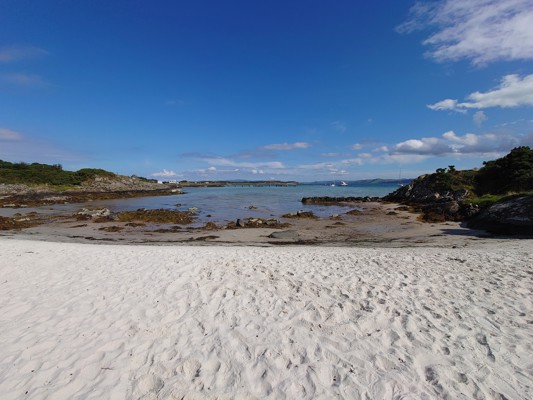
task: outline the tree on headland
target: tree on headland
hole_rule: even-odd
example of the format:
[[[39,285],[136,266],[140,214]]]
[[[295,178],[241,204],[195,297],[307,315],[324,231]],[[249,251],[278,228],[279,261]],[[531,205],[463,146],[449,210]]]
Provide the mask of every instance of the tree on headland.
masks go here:
[[[511,192],[521,192],[533,190],[533,150],[526,146],[514,148],[508,155],[496,160],[485,162],[483,167],[479,170],[475,178],[475,190],[478,195],[489,194],[503,194]]]

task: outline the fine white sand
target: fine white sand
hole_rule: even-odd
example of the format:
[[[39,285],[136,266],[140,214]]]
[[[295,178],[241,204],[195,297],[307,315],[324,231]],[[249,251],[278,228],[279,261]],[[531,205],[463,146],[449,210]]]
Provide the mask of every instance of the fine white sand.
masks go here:
[[[0,399],[222,399],[247,398],[296,399],[335,398],[358,399],[533,399],[533,240],[483,242],[472,248],[409,248],[217,247],[96,245],[56,243],[0,238]]]

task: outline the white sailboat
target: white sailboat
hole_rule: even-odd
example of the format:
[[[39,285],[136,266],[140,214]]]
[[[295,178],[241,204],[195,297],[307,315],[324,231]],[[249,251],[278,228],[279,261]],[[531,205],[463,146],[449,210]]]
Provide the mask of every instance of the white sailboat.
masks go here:
[[[401,182],[401,169],[400,167],[399,173],[398,186],[402,187],[403,185]]]
[[[348,185],[345,181],[341,181],[340,186],[348,186]]]

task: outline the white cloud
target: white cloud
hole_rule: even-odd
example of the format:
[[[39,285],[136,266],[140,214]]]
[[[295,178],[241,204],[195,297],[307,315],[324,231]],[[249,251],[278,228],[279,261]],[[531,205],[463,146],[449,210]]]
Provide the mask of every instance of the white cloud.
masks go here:
[[[324,162],[320,163],[307,164],[299,165],[298,167],[299,169],[310,170],[314,170],[329,169],[333,167],[333,164],[331,163],[325,163]]]
[[[275,161],[263,162],[238,162],[225,158],[210,158],[205,160],[207,162],[211,165],[240,168],[250,168],[254,169],[265,168],[280,169],[285,167],[282,162]]]
[[[513,148],[520,145],[525,141],[524,137],[517,135],[487,133],[478,135],[470,133],[460,136],[452,131],[448,131],[440,137],[433,137],[417,139],[410,139],[396,144],[392,149],[390,155],[405,155],[405,154],[425,156],[453,156],[474,155],[497,154],[507,152]]]
[[[165,178],[175,177],[179,175],[172,170],[163,169],[162,171],[153,173],[152,172],[151,176],[156,177],[167,177]]]
[[[357,143],[351,146],[352,151],[353,150],[359,150],[363,148],[363,145],[358,143]]]
[[[441,154],[449,152],[449,149],[446,145],[442,139],[436,138],[423,138],[419,139],[410,139],[403,142],[398,143],[393,147],[392,154]]]
[[[533,74],[520,78],[517,74],[509,75],[503,77],[499,86],[493,90],[485,93],[475,92],[468,96],[469,102],[462,103],[457,106],[478,109],[492,107],[501,107],[506,108],[524,106],[533,106]]]
[[[5,128],[0,128],[0,140],[3,141],[19,141],[23,139],[23,135],[18,132]]]
[[[374,149],[373,152],[387,152],[389,151],[388,147],[384,145],[385,146],[381,146]]]
[[[356,157],[357,158],[342,160],[341,163],[345,165],[353,165],[360,166],[364,164],[364,160],[362,158]]]
[[[438,2],[418,2],[411,10],[411,18],[398,27],[397,31],[407,33],[434,26],[437,30],[422,43],[430,47],[427,55],[438,61],[455,61],[468,58],[474,64],[481,65],[500,60],[533,60],[533,2],[529,0],[445,0]]]
[[[344,133],[347,131],[347,127],[345,123],[341,121],[333,121],[331,125],[338,131],[342,133]]]
[[[365,159],[372,158],[373,158],[373,155],[370,153],[361,153],[357,155],[359,156],[357,157]]]
[[[304,142],[297,142],[293,143],[288,143],[272,144],[264,146],[263,145],[263,149],[270,150],[285,151],[297,149],[306,149],[312,146],[311,145],[311,144]]]
[[[533,73],[522,78],[515,74],[511,74],[503,77],[499,86],[490,91],[483,93],[477,91],[467,96],[467,101],[460,103],[456,100],[448,99],[439,102],[427,107],[433,110],[453,110],[458,111],[468,109],[481,109],[493,107],[497,107],[508,108],[524,106],[533,106]]]
[[[429,158],[429,155],[413,154],[384,154],[372,160],[372,164],[409,164],[418,163],[423,161]]]
[[[9,62],[13,62],[21,60],[30,59],[48,55],[48,52],[42,49],[36,47],[26,46],[13,46],[9,47],[4,47],[0,48],[0,62],[8,63]]]
[[[478,111],[473,115],[473,119],[474,123],[478,126],[481,126],[488,118],[484,112],[485,111]]]
[[[457,108],[458,101],[456,100],[450,99],[446,99],[431,105],[427,105],[427,107],[433,110],[456,110]]]

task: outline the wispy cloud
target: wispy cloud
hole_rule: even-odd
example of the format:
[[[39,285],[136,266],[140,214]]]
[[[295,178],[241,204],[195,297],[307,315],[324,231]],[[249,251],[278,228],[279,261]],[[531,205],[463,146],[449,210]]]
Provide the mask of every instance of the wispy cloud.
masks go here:
[[[533,59],[533,4],[530,0],[445,0],[437,2],[417,2],[411,9],[409,19],[396,29],[400,32],[407,33],[426,28],[436,28],[435,32],[426,39],[422,44],[429,46],[428,56],[438,61],[455,61],[468,58],[473,64],[481,65],[500,60],[528,60]]]
[[[395,155],[410,154],[428,156],[458,156],[479,155],[498,154],[506,152],[517,146],[524,145],[529,140],[527,136],[510,134],[500,134],[490,133],[478,134],[468,133],[462,136],[458,135],[454,131],[449,131],[444,133],[441,137],[431,137],[416,139],[411,139],[398,143],[392,147],[390,154]]]
[[[335,121],[330,124],[334,127],[335,131],[336,130],[340,132],[340,133],[344,133],[347,131],[347,127],[345,123],[341,121]]]
[[[481,126],[488,118],[484,112],[485,111],[478,111],[473,115],[473,119],[474,123],[478,126]]]
[[[41,57],[48,55],[48,52],[45,50],[37,47],[27,46],[11,46],[0,48],[0,62],[5,63],[14,62],[22,60],[31,59]]]
[[[267,168],[276,169],[285,168],[284,163],[277,161],[270,161],[260,162],[262,161],[254,162],[239,162],[227,158],[219,157],[217,158],[209,158],[205,160],[208,164],[215,166],[231,167],[240,168],[252,168],[250,169]]]
[[[356,158],[346,159],[341,161],[342,164],[347,165],[351,165],[360,166],[364,164],[364,160],[363,159],[359,157],[354,157]]]
[[[39,87],[46,86],[47,82],[38,75],[34,74],[20,73],[9,73],[3,74],[1,76],[2,81],[6,82],[6,83],[18,86],[27,87]]]
[[[357,143],[349,147],[353,150],[359,150],[363,148],[365,146],[361,145],[363,144]]]
[[[168,178],[180,176],[178,174],[172,170],[163,169],[162,171],[153,173],[152,172],[151,176],[156,177],[164,177]]]
[[[294,143],[288,143],[272,144],[263,146],[263,149],[269,150],[282,151],[286,151],[298,149],[306,149],[312,146],[310,143],[304,142],[296,142]]]
[[[19,141],[23,139],[23,135],[21,133],[5,128],[0,128],[0,141]]]
[[[330,152],[328,153],[323,153],[319,155],[322,157],[329,158],[346,157],[350,155],[349,153],[344,153]]]
[[[332,163],[322,162],[320,163],[304,164],[300,165],[297,167],[298,169],[309,170],[317,170],[328,169],[333,168],[334,164]]]
[[[493,107],[510,108],[524,106],[533,106],[533,73],[522,78],[515,74],[503,76],[499,86],[490,91],[484,93],[476,91],[467,96],[467,101],[463,102],[453,99],[446,99],[428,106],[431,110],[444,110],[463,111],[467,109],[481,109]]]

